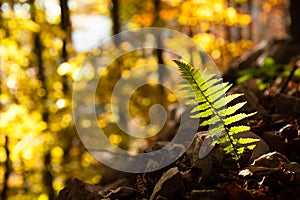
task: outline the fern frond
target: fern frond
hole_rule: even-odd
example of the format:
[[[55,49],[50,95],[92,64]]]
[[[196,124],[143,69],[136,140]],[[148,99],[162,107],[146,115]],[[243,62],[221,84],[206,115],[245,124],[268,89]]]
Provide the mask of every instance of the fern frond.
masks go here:
[[[238,133],[250,130],[250,127],[242,125],[238,126],[233,126],[233,124],[255,114],[255,113],[246,114],[244,113],[237,113],[237,111],[243,107],[247,102],[240,102],[227,108],[227,104],[231,102],[243,94],[237,94],[225,95],[232,85],[228,83],[223,83],[221,78],[216,78],[216,74],[206,74],[206,69],[202,71],[195,68],[189,64],[178,60],[173,60],[177,64],[182,76],[187,82],[181,84],[182,86],[180,90],[187,91],[187,95],[186,93],[183,98],[193,98],[186,103],[195,105],[191,112],[192,113],[191,118],[204,118],[204,120],[199,126],[210,126],[208,137],[213,137],[217,136],[219,138],[212,143],[225,143],[224,152],[228,153],[234,152],[234,157],[238,158],[240,153],[244,153],[245,147],[241,145],[249,145],[245,148],[252,149],[256,146],[252,143],[259,141],[259,139],[253,138],[241,138],[237,139],[232,136]]]

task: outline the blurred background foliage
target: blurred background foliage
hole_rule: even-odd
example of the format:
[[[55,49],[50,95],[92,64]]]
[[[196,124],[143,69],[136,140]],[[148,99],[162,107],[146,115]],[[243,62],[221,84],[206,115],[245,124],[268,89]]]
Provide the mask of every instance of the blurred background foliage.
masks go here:
[[[0,79],[1,83],[0,104],[0,190],[2,199],[37,199],[41,200],[54,199],[69,179],[76,177],[93,184],[100,181],[103,168],[82,145],[74,127],[71,104],[72,85],[86,56],[95,45],[107,37],[129,29],[153,26],[170,28],[186,34],[191,37],[202,46],[214,60],[221,70],[227,69],[230,64],[248,55],[250,49],[265,38],[273,38],[282,39],[287,37],[286,28],[288,24],[288,1],[282,0],[124,0],[0,0]],[[167,56],[158,51],[152,52],[148,57],[137,51],[122,56],[108,67],[102,80],[107,87],[97,89],[98,105],[109,105],[114,84],[129,70],[138,65],[168,62]],[[130,114],[142,124],[149,123],[148,110],[151,105],[158,103],[166,107],[178,101],[172,92],[153,84],[141,87],[133,94],[130,104]],[[116,126],[115,121],[111,113],[99,113],[99,126],[103,128],[112,143],[126,149],[135,150],[150,141],[132,141]],[[124,41],[119,46],[131,45]],[[157,71],[156,78],[160,78],[158,69],[153,69]],[[90,79],[95,75],[90,72]]]

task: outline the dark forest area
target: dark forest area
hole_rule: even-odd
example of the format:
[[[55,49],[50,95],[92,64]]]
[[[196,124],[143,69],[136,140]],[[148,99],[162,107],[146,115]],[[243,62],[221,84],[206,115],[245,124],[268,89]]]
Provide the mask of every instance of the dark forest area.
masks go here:
[[[0,0],[0,200],[35,199],[39,200],[124,199],[191,199],[223,200],[256,199],[270,200],[283,199],[299,199],[300,193],[300,1],[294,0],[90,0]]]

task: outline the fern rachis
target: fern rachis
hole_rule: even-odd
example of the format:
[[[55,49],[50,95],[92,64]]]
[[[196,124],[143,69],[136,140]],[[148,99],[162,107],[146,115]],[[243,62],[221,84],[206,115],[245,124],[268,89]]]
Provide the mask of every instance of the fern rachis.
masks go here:
[[[215,78],[215,74],[211,74],[205,75],[205,71],[197,70],[191,65],[182,61],[174,60],[174,61],[178,66],[182,76],[187,82],[182,83],[183,87],[180,89],[188,92],[187,93],[184,98],[192,98],[186,103],[195,105],[191,112],[192,113],[191,118],[202,118],[206,119],[199,126],[208,126],[212,127],[209,131],[207,137],[220,136],[214,143],[214,144],[218,143],[227,144],[224,148],[225,153],[234,153],[234,158],[238,159],[245,149],[245,144],[247,149],[252,149],[256,146],[252,143],[260,141],[259,139],[253,138],[242,138],[236,139],[233,135],[250,130],[249,126],[242,125],[238,126],[233,124],[243,119],[254,115],[255,113],[246,114],[244,113],[237,113],[237,111],[244,106],[247,102],[240,102],[227,108],[227,104],[231,102],[243,94],[237,94],[225,95],[232,85],[228,83],[223,83],[221,79]]]

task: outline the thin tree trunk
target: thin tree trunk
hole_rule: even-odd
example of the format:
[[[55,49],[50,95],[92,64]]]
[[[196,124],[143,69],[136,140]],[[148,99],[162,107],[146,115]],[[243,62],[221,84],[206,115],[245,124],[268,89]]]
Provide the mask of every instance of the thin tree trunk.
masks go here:
[[[53,181],[53,176],[51,172],[51,155],[49,151],[47,151],[45,157],[45,162],[46,170],[44,171],[44,175],[43,180],[44,178],[44,183],[47,189],[48,197],[50,199],[55,199],[55,193],[52,185]]]
[[[298,43],[300,43],[300,11],[299,13],[300,5],[300,1],[298,0],[290,0],[290,7],[289,7],[291,19],[290,32],[291,37],[293,42]]]
[[[112,31],[113,35],[115,35],[119,33],[120,33],[121,30],[119,16],[119,1],[117,0],[112,0],[112,4],[111,15],[113,23]],[[115,37],[114,40],[115,45],[118,47],[121,42],[120,40],[119,42],[119,38]]]
[[[160,84],[160,90],[163,95],[165,93],[163,85],[164,78],[166,71],[165,71],[163,66],[162,66],[164,63],[162,53],[163,55],[163,50],[157,47],[162,47],[162,41],[159,35],[157,39],[156,38],[157,46],[156,53],[158,64],[158,80]],[[161,1],[159,0],[154,0],[154,5],[155,9],[153,15],[154,13],[154,19],[152,25],[153,26],[159,26],[160,24],[159,14],[161,3]]]
[[[46,82],[46,78],[44,74],[43,62],[42,57],[42,48],[43,48],[41,43],[39,34],[35,34],[34,39],[35,37],[35,52],[37,57],[38,65],[38,71],[39,69],[38,75],[40,82],[41,80],[42,86],[46,92],[46,95],[43,96],[44,111],[42,112],[44,122],[48,123],[49,117],[49,112],[46,106],[46,102],[48,97],[48,91]],[[55,193],[52,185],[53,181],[53,177],[51,173],[51,162],[49,149],[45,154],[45,163],[44,181],[45,186],[46,186],[49,199],[55,199]]]
[[[161,4],[160,0],[154,0],[154,4],[155,8],[154,13],[154,18],[153,25],[158,25],[159,15],[160,8]]]
[[[248,26],[248,33],[249,31],[248,39],[251,40],[253,39],[252,26],[253,23],[252,20]],[[248,12],[251,17],[252,15],[252,0],[248,0],[248,6],[247,4],[248,10]]]
[[[113,35],[118,34],[120,31],[119,15],[119,4],[118,0],[112,0],[113,8],[112,6],[111,14],[113,22]]]
[[[33,33],[35,47],[34,52],[36,56],[36,64],[38,67],[38,78],[41,82],[41,86],[46,92],[42,99],[42,104],[43,102],[44,107],[43,114],[42,112],[44,122],[48,123],[49,116],[49,112],[46,106],[46,102],[48,97],[47,81],[44,72],[43,61],[42,57],[43,45],[42,45],[39,33]],[[47,190],[48,195],[49,199],[55,199],[55,193],[52,185],[53,181],[53,177],[51,173],[51,162],[49,149],[45,154],[45,164],[44,162],[45,167],[44,178],[44,184]],[[30,3],[32,7],[31,12],[33,21],[36,21],[36,11],[35,0],[31,0]]]
[[[120,33],[121,27],[120,28],[119,11],[119,0],[113,0],[111,1],[112,3],[111,16],[113,23],[112,31],[113,35]],[[127,112],[124,109],[127,107],[125,106],[120,106],[119,116],[120,120],[119,122],[122,126],[126,130],[128,126],[126,116],[123,114]],[[119,47],[120,43],[121,43],[120,38],[116,37],[114,37],[114,41],[113,41],[117,49]],[[117,62],[120,67],[122,65],[120,60],[116,60],[116,64]],[[122,78],[121,77],[121,73],[120,71],[118,79]]]
[[[9,156],[10,158],[9,144],[9,137],[7,136],[5,136],[5,142],[4,146],[6,154],[7,160],[6,158],[5,165],[5,170],[6,170],[4,174],[4,178],[3,187],[1,194],[1,198],[2,200],[6,200],[8,196],[7,193],[8,189],[8,185],[7,185],[10,172],[11,171],[10,166],[10,160]]]
[[[224,19],[225,32],[226,32],[225,36],[226,34],[226,38],[225,39],[229,42],[231,42],[232,41],[231,32],[232,27],[226,24]],[[233,6],[231,4],[231,2],[232,1],[228,0],[225,2],[227,3],[227,7]]]
[[[239,41],[239,40],[243,39],[242,36],[242,27],[240,25],[236,25],[236,29],[237,33],[235,40],[235,41]],[[242,3],[236,3],[235,7],[236,7],[237,12],[240,13],[242,9],[241,4]]]
[[[2,14],[0,14],[0,27],[4,27],[3,24],[4,26],[4,19],[2,18]],[[7,30],[5,28],[3,29],[2,29],[6,34],[7,32]],[[0,1],[0,9],[2,6],[2,1]]]
[[[7,135],[5,135],[5,142],[4,147],[6,155],[6,160],[4,164],[5,170],[4,176],[3,179],[3,188],[1,192],[0,199],[2,200],[6,200],[8,197],[8,182],[9,176],[11,172],[11,166],[10,159],[9,140],[9,136]],[[0,15],[0,26],[3,27],[4,21],[1,14]],[[4,29],[6,36],[10,35],[9,34],[9,30],[8,29]],[[12,1],[10,4],[10,5],[12,9],[14,4]],[[0,91],[0,95],[3,91],[2,90],[2,86],[1,84]],[[0,69],[2,65],[1,61],[0,60]],[[18,101],[17,100],[14,96],[14,101]],[[0,7],[2,6],[2,2],[0,2]],[[1,104],[0,106],[1,108]]]
[[[64,29],[65,34],[65,38],[63,39],[62,54],[62,60],[63,62],[67,62],[68,60],[68,51],[67,47],[71,40],[71,27],[69,11],[68,2],[67,0],[60,0],[61,16],[61,27],[63,31]],[[67,93],[69,89],[68,86],[68,80],[66,75],[64,75],[62,76],[63,82],[63,89],[64,93]]]

